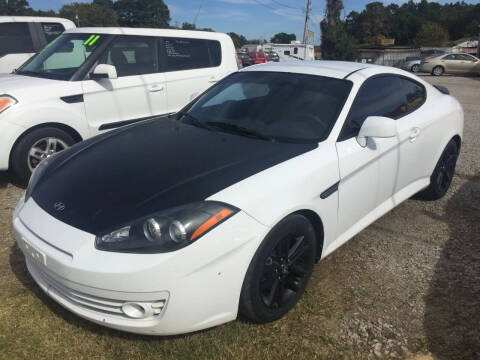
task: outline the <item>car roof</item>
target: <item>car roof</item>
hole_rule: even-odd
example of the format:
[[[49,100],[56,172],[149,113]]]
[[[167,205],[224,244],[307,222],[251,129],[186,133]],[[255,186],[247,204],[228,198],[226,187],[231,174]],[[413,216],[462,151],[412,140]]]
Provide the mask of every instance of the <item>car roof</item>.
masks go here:
[[[369,64],[340,61],[321,61],[318,60],[314,61],[299,61],[277,62],[271,62],[264,64],[256,65],[240,70],[243,71],[263,71],[286,72],[290,72],[308,74],[331,77],[341,79],[346,78],[349,74],[368,68],[378,68],[378,72],[386,72],[385,70],[390,68],[384,66]]]
[[[71,26],[75,26],[75,25],[71,20],[63,18],[55,17],[47,17],[25,16],[0,16],[0,23],[11,22],[59,22],[65,24],[70,24]]]
[[[178,37],[191,38],[214,39],[216,40],[220,39],[229,38],[228,34],[214,32],[200,31],[194,31],[171,29],[147,28],[137,28],[115,27],[86,27],[82,28],[68,29],[65,33],[94,33],[101,34],[124,35],[153,36],[163,36]]]

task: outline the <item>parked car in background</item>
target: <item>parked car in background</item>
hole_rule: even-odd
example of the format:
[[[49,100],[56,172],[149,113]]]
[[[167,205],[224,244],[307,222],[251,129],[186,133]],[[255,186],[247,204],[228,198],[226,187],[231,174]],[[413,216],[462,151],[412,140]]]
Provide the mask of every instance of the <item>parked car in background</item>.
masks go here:
[[[47,159],[35,170],[25,195],[19,201],[13,216],[13,231],[16,242],[26,258],[26,266],[35,282],[53,299],[74,313],[95,323],[120,330],[151,335],[170,335],[196,331],[234,320],[239,315],[253,323],[265,323],[277,320],[293,308],[305,291],[316,262],[330,254],[383,215],[414,195],[425,200],[437,200],[445,195],[451,183],[461,145],[464,116],[460,102],[416,76],[399,69],[356,63],[330,61],[296,62],[248,67],[226,78],[173,116],[153,119],[94,138]],[[37,311],[32,304],[28,311]]]
[[[422,59],[422,57],[406,57],[404,66],[402,67],[406,70],[416,73],[420,71],[420,67]]]
[[[105,131],[155,116],[176,112],[210,86],[227,75],[238,70],[233,42],[228,35],[220,33],[159,29],[107,28],[81,28],[68,30],[51,45],[45,48],[12,74],[0,76],[0,170],[11,169],[22,181],[27,181],[32,171],[41,160],[80,141]]]
[[[248,53],[244,52],[239,52],[238,54],[237,52],[237,57],[242,63],[242,67],[246,67],[252,65],[253,65],[253,63],[249,57]]]
[[[55,39],[67,29],[75,28],[75,24],[71,21],[67,19],[51,17],[6,16],[0,16],[0,73],[10,73],[20,66],[32,56],[46,45]]]
[[[252,65],[266,63],[268,60],[266,53],[263,51],[258,51],[256,52],[249,52],[248,55],[248,60]]]
[[[421,64],[421,70],[430,73],[435,76],[440,76],[445,73],[458,74],[480,74],[480,59],[470,54],[455,53],[453,54],[442,55],[424,59]]]
[[[279,62],[279,57],[278,53],[277,53],[273,51],[269,51],[271,52],[266,52],[267,57],[268,61]]]

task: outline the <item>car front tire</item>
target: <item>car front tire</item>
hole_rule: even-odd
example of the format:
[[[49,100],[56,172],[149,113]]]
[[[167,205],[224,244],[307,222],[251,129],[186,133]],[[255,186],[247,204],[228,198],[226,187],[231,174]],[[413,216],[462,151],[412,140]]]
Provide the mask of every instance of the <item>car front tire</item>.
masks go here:
[[[239,310],[241,317],[254,323],[265,323],[277,320],[293,308],[304,292],[313,270],[316,257],[316,237],[314,228],[309,220],[300,214],[292,214],[284,219],[271,230],[262,243],[255,254],[248,269],[243,285],[240,299]]]
[[[430,178],[430,185],[424,190],[417,194],[417,198],[430,201],[440,199],[446,194],[451,184],[455,171],[456,164],[458,157],[458,147],[456,142],[452,139],[447,145],[442,154]]]
[[[420,70],[420,66],[418,64],[414,64],[411,68],[411,71],[414,73],[418,73]]]
[[[34,130],[22,137],[15,146],[12,152],[11,163],[11,168],[21,184],[26,185],[28,182],[32,172],[39,162],[55,153],[65,149],[74,144],[75,140],[66,132],[57,128],[47,127]]]
[[[439,76],[443,75],[445,70],[444,69],[442,66],[435,66],[432,70],[432,75],[435,76]]]

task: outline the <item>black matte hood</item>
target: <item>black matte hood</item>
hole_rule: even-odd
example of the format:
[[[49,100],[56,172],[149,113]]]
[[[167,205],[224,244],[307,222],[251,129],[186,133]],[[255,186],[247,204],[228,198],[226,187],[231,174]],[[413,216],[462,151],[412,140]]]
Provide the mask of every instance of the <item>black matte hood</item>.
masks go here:
[[[98,235],[114,230],[134,220],[158,211],[193,202],[203,200],[227,187],[270,167],[316,148],[317,144],[296,144],[272,142],[198,128],[169,118],[163,117],[120,129],[85,141],[55,156],[32,194],[33,199],[47,212],[56,218],[79,229]],[[65,203],[65,209],[58,211],[53,207],[56,202]]]

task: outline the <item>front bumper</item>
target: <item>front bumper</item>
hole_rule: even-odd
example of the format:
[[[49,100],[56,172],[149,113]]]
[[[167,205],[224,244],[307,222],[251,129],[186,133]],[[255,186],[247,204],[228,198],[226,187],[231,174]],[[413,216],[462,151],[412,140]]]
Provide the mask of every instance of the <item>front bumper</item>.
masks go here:
[[[218,325],[236,318],[239,298],[244,277],[251,259],[268,229],[242,211],[210,232],[193,244],[178,251],[164,254],[135,254],[113,253],[96,250],[94,246],[94,236],[64,224],[51,216],[30,199],[26,204],[20,201],[14,213],[13,225],[16,242],[25,255],[29,272],[41,288],[52,298],[66,308],[84,318],[102,325],[125,331],[144,334],[167,335],[191,332]],[[130,318],[121,308],[126,303],[140,304],[147,311],[144,318]]]

